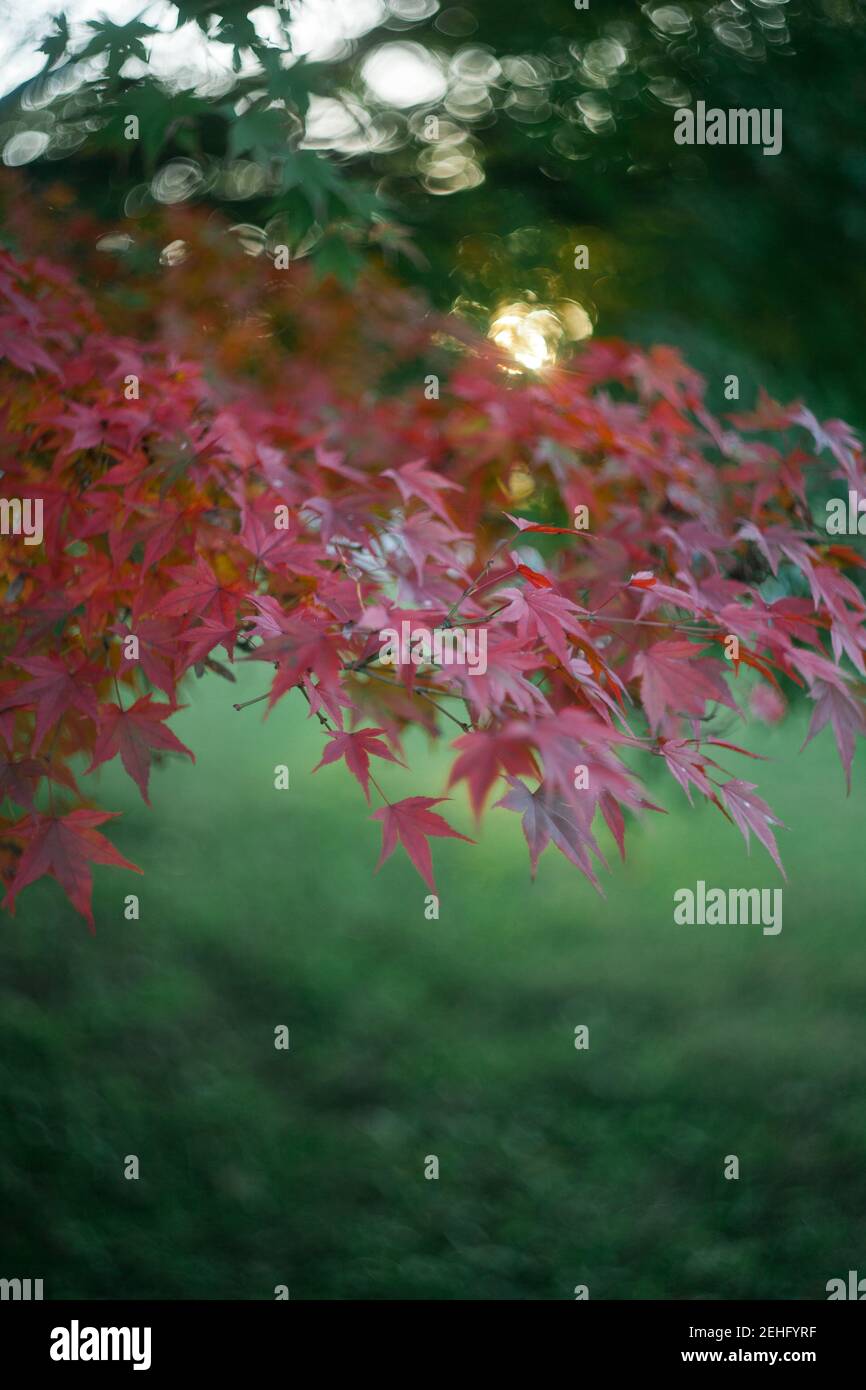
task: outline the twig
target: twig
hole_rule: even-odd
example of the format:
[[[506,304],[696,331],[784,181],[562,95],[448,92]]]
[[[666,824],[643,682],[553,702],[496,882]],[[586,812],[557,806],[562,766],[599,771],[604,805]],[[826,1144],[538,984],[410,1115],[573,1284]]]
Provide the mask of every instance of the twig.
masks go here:
[[[479,575],[469,584],[455,603],[454,603],[443,621],[443,627],[452,627],[452,619],[463,603],[481,583],[500,552],[506,545],[513,544],[513,536],[508,536],[495,547]]]
[[[411,690],[398,681],[393,681],[372,671],[367,671],[367,675],[389,686],[404,690],[407,695],[416,694],[429,703],[438,711],[460,727],[466,733],[472,732],[472,726],[464,723],[446,709],[433,700],[427,692],[435,688],[414,686]],[[447,698],[463,698],[444,692],[435,691]]]
[[[270,690],[263,694],[245,701],[233,704],[233,707],[237,712],[247,707],[258,703],[268,698],[270,694]]]

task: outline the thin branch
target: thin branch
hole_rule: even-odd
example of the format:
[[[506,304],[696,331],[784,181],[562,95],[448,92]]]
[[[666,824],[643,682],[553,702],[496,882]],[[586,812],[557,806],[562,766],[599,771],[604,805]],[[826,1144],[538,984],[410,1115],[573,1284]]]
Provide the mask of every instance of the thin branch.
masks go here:
[[[443,627],[452,627],[452,619],[463,603],[479,586],[500,552],[505,546],[514,543],[514,538],[510,536],[504,539],[495,547],[480,573],[465,589],[461,595],[451,608],[443,621]]]
[[[600,616],[594,612],[587,614],[579,614],[577,621],[586,622],[598,620],[604,623],[623,623],[642,626],[672,628],[676,630],[707,636],[709,635],[707,629],[699,627],[695,624],[682,623],[675,620],[649,620],[625,617],[607,616]]]
[[[247,707],[258,703],[268,698],[270,694],[270,690],[263,694],[245,701],[233,704],[233,708],[237,711],[242,710]]]
[[[393,681],[373,671],[366,671],[367,675],[391,687],[403,690],[408,695],[417,695],[428,702],[438,711],[460,727],[464,732],[468,733],[472,731],[472,726],[464,723],[442,706],[427,693],[436,688],[414,686],[411,690],[398,681]],[[447,698],[462,698],[448,693],[436,690],[436,694],[440,694]]]

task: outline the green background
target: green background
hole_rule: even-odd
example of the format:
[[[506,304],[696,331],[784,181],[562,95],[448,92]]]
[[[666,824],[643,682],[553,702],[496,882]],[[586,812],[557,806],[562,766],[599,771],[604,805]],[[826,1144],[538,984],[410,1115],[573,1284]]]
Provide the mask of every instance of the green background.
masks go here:
[[[195,683],[176,727],[199,761],[172,760],[152,776],[152,811],[117,767],[103,770],[101,796],[126,812],[109,833],[147,876],[96,868],[96,937],[91,937],[53,882],[33,885],[4,924],[0,1013],[0,1198],[4,1210],[3,1273],[44,1278],[47,1298],[271,1298],[280,1283],[296,1298],[572,1299],[575,1284],[588,1284],[591,1298],[823,1298],[827,1280],[862,1266],[866,1175],[866,1122],[862,1100],[866,959],[862,947],[862,777],[848,801],[835,751],[825,732],[797,758],[804,716],[757,737],[770,762],[746,766],[789,829],[778,834],[787,873],[782,934],[770,938],[756,926],[674,927],[673,891],[703,878],[712,886],[779,886],[783,880],[759,845],[749,858],[738,834],[711,806],[692,811],[672,782],[650,783],[671,813],[630,826],[628,862],[604,877],[604,900],[552,849],[532,885],[518,816],[496,809],[485,819],[476,845],[434,841],[441,920],[424,920],[425,889],[401,851],[374,877],[379,833],[354,782],[338,767],[311,774],[323,737],[300,698],[286,697],[266,720],[231,703],[259,692],[262,673],[241,666],[236,688],[212,676]],[[415,775],[381,765],[388,795],[440,794],[449,764],[444,746],[427,760],[420,736],[410,746]],[[458,793],[448,817],[473,834],[468,807]],[[141,920],[123,919],[126,893],[140,893]],[[290,766],[290,790],[273,789],[275,764]],[[275,1025],[290,1027],[290,1051],[274,1050]],[[724,1180],[725,1155],[740,1156],[740,1180]],[[139,1156],[140,1180],[123,1179],[124,1156]],[[590,1050],[574,1050],[576,1025],[589,1025]],[[440,1180],[424,1180],[424,1158],[439,1157]]]

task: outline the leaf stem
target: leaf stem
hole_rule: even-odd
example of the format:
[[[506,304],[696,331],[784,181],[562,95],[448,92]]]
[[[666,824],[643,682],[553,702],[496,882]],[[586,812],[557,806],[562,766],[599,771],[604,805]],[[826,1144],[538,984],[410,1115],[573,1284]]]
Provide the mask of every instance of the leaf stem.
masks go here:
[[[468,733],[472,731],[472,726],[466,724],[434,700],[427,692],[433,688],[415,686],[411,690],[398,681],[393,681],[372,671],[367,671],[367,675],[389,686],[404,690],[407,695],[414,694],[430,703],[434,708],[460,727],[463,731]],[[463,698],[450,695],[446,692],[438,692],[446,698]]]
[[[268,691],[263,694],[245,701],[233,704],[233,708],[237,711],[240,711],[247,707],[258,703],[268,698],[270,691]]]

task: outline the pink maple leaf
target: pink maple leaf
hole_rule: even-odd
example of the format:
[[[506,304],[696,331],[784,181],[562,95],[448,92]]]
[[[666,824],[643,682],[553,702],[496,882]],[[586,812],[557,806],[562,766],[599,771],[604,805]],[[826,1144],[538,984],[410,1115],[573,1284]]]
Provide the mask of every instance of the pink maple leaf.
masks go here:
[[[684,639],[658,641],[635,658],[635,672],[640,675],[642,699],[651,728],[655,732],[668,714],[680,713],[699,717],[703,716],[707,702],[716,701],[736,710],[737,706],[730,695],[718,664],[700,657],[701,648]]]
[[[519,636],[523,639],[540,637],[566,667],[572,658],[567,639],[568,634],[582,639],[586,635],[574,616],[579,611],[575,604],[560,594],[548,590],[507,588],[498,592],[496,598],[509,599],[508,606],[497,613],[500,622],[516,622]]]
[[[785,827],[764,800],[755,795],[756,785],[736,779],[731,779],[719,788],[732,818],[743,835],[748,849],[751,829],[767,849],[782,874],[786,878],[772,829],[773,825]]]
[[[863,709],[845,687],[832,685],[818,678],[810,694],[816,702],[803,748],[829,722],[832,727],[845,773],[848,793],[851,789],[851,767],[854,753],[855,735],[866,735],[866,719]]]
[[[359,782],[369,805],[369,761],[371,754],[405,767],[394,755],[379,736],[385,732],[382,728],[364,728],[353,732],[329,731],[330,744],[326,746],[321,759],[312,772],[318,771],[322,767],[344,758],[349,770]]]
[[[590,850],[606,868],[606,861],[591,831],[587,815],[581,815],[580,806],[553,791],[543,782],[533,793],[517,778],[508,778],[512,790],[495,805],[521,813],[524,836],[529,847],[532,877],[536,875],[539,857],[550,842],[582,871],[599,893],[603,895],[590,856]]]
[[[396,848],[398,841],[402,844],[414,866],[432,891],[436,892],[433,876],[432,862],[428,838],[436,836],[456,838],[471,843],[475,843],[448,825],[444,818],[429,808],[449,798],[434,798],[414,796],[381,808],[374,813],[372,818],[381,821],[383,834],[381,854],[376,867],[377,871]]]
[[[527,736],[532,726],[527,725],[507,725],[501,730],[475,730],[456,739],[452,746],[462,751],[450,772],[449,787],[466,778],[474,814],[479,818],[490,789],[502,773],[516,774],[524,773],[538,778],[539,772]]]
[[[417,497],[446,522],[450,524],[451,519],[438,493],[445,490],[463,490],[460,485],[435,473],[423,466],[426,460],[418,459],[404,465],[398,469],[384,469],[382,476],[393,478],[405,504],[413,497]]]

